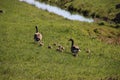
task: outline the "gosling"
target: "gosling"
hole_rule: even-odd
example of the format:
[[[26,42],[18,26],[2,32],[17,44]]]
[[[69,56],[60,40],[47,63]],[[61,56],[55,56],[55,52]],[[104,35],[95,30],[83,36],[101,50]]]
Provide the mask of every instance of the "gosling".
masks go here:
[[[48,45],[48,49],[52,49],[52,46]]]
[[[60,52],[62,52],[66,49],[62,46],[58,46],[58,48],[56,50]]]
[[[87,48],[86,51],[87,55],[88,53],[88,58],[90,58],[91,54],[91,50]]]
[[[41,45],[39,46],[44,46],[44,43],[42,42],[38,43]]]

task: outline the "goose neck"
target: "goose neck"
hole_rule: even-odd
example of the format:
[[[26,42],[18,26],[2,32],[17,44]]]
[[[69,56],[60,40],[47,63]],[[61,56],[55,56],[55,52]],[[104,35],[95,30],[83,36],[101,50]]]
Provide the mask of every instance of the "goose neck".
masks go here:
[[[74,44],[74,41],[72,39],[71,43],[72,41],[72,45],[71,46],[75,45]]]
[[[38,32],[38,28],[36,26],[36,34]]]

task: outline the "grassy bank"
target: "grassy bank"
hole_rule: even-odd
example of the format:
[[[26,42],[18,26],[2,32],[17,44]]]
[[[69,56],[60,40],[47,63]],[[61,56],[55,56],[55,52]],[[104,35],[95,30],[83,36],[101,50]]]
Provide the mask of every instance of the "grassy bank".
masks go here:
[[[120,8],[116,8],[117,5],[120,4],[120,1],[118,0],[113,0],[115,1],[111,0],[112,1],[108,0],[91,0],[93,1],[86,0],[38,0],[44,2],[45,2],[49,4],[55,5],[67,10],[73,13],[76,12],[80,14],[83,14],[84,16],[96,18],[109,22],[116,18],[116,15],[120,14]],[[118,23],[120,23],[120,20],[117,19]]]
[[[17,0],[1,0],[0,3],[0,9],[4,11],[4,13],[0,13],[0,67],[0,79],[3,80],[101,80],[99,79],[107,80],[111,78],[114,79],[120,79],[120,50],[120,46],[118,45],[112,44],[108,44],[104,42],[102,42],[96,37],[101,36],[110,37],[108,36],[116,37],[119,33],[120,30],[118,29],[111,28],[107,26],[100,26],[94,23],[88,23],[84,22],[72,21],[65,19],[52,13],[48,13],[47,11],[40,10],[33,6]],[[80,49],[81,47],[81,52],[80,52],[78,57],[73,57],[70,51],[70,45],[72,45],[68,41],[69,38],[73,38],[75,40],[75,44],[79,45]],[[39,31],[43,34],[43,38],[44,46],[40,47],[38,43],[34,43],[33,37],[35,30],[35,25],[38,25]],[[51,44],[56,43],[64,46],[65,50],[61,53],[56,51],[56,47]],[[90,58],[86,52],[87,47],[91,50],[91,53]],[[47,49],[48,45],[50,45],[54,48],[51,49]]]

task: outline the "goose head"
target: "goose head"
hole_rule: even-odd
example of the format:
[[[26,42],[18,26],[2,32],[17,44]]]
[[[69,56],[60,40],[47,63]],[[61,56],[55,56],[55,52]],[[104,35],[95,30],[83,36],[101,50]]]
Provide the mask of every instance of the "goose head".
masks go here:
[[[35,26],[36,30],[36,34],[38,32],[38,28],[39,27]]]
[[[74,41],[71,37],[68,41]]]

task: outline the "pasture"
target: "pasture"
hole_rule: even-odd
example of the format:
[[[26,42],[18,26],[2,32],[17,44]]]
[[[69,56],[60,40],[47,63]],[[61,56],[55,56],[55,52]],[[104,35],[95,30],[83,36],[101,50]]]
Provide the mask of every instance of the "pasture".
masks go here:
[[[52,13],[48,13],[47,11],[44,11],[33,6],[23,2],[19,2],[18,0],[1,0],[0,3],[0,10],[4,10],[4,13],[0,13],[0,68],[0,80],[102,80],[110,80],[108,79],[115,80],[119,80],[120,78],[120,45],[118,44],[107,44],[107,43],[103,41],[103,42],[97,37],[101,36],[108,37],[110,36],[116,38],[120,33],[120,29],[111,28],[106,25],[101,26],[95,23],[91,23],[75,21],[72,21],[59,16]],[[76,58],[72,56],[70,49],[71,44],[68,40],[72,37],[75,41],[75,44],[79,46],[81,48],[81,52],[79,52],[79,54]],[[40,46],[39,44],[35,43],[34,42],[33,36],[35,32],[35,26],[38,25],[39,32],[41,32],[43,36],[43,38],[44,46]],[[54,42],[65,47],[65,50],[62,52],[57,52],[56,50],[56,46],[53,46]],[[87,54],[86,50],[88,47],[91,51],[91,55]],[[50,45],[54,48],[48,49],[48,45]],[[95,29],[101,30],[98,32],[94,32]]]

